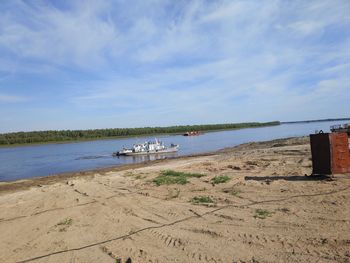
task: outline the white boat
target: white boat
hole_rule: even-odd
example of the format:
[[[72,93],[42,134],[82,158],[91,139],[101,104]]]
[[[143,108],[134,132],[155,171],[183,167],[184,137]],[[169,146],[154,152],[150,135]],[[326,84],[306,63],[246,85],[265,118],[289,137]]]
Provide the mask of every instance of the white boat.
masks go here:
[[[124,148],[120,151],[113,153],[113,156],[127,156],[144,155],[157,154],[168,153],[177,152],[179,147],[179,145],[172,144],[168,147],[163,144],[164,143],[158,140],[156,138],[155,141],[150,141],[140,144],[134,144],[132,148],[130,149]]]

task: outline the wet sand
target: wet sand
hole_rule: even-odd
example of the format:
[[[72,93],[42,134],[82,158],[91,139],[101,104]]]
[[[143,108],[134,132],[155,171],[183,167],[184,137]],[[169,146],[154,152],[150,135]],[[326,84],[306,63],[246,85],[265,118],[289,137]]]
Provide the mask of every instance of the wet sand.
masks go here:
[[[0,262],[160,262],[350,262],[350,174],[337,175],[333,178],[304,176],[312,174],[311,158],[308,138],[292,138],[260,143],[250,143],[204,155],[164,160],[141,164],[11,182],[0,184]],[[206,175],[199,178],[189,178],[189,184],[157,185],[151,181],[163,171],[169,169],[183,172],[200,173]],[[229,181],[215,185],[211,179],[217,176],[227,176]],[[193,197],[204,197],[213,201],[212,203],[193,203]]]

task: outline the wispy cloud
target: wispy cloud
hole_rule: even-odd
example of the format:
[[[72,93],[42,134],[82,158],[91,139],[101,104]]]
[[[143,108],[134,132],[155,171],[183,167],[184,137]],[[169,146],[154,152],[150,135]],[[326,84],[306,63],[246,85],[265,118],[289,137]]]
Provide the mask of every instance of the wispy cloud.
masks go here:
[[[68,10],[62,10],[51,4],[46,4],[45,1],[35,5],[30,5],[21,1],[9,8],[0,21],[3,30],[0,36],[0,45],[8,50],[15,56],[21,59],[32,59],[36,60],[40,63],[47,62],[58,66],[63,65],[69,65],[83,67],[88,66],[89,62],[101,63],[104,50],[107,50],[115,44],[117,37],[117,27],[107,19],[100,19],[99,14],[109,7],[100,3],[98,5],[91,1],[83,5],[75,6]]]
[[[6,94],[12,94],[13,90],[25,97],[32,92],[40,94],[47,103],[43,107],[54,108],[64,116],[67,108],[76,112],[76,125],[85,126],[80,121],[87,112],[97,117],[90,119],[91,125],[108,126],[113,119],[121,126],[161,125],[177,123],[286,119],[300,119],[339,116],[344,116],[344,106],[350,98],[348,90],[350,51],[350,2],[345,0],[289,1],[274,0],[269,2],[255,1],[139,1],[124,1],[39,1],[34,4],[22,1],[1,3],[4,11],[0,19],[0,84]],[[328,98],[328,103],[318,104]],[[38,107],[38,103],[29,106],[33,108]],[[54,105],[64,105],[64,110]],[[144,118],[152,114],[152,119]]]

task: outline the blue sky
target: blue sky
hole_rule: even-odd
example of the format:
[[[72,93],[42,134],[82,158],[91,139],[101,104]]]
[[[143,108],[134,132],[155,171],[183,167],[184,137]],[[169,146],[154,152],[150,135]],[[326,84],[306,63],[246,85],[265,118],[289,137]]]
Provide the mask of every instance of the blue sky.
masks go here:
[[[350,0],[289,1],[285,0],[253,1],[140,0],[98,1],[29,1],[1,0],[0,8],[0,132],[57,129],[80,129],[122,127],[163,126],[185,124],[243,122],[248,121],[299,120],[350,116]]]

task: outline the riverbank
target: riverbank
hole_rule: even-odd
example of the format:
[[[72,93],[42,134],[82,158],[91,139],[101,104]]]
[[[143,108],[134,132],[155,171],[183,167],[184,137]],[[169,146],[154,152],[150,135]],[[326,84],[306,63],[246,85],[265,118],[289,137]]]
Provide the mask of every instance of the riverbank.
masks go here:
[[[254,128],[274,126],[280,125],[280,121],[274,121],[272,122],[267,122],[261,123],[257,122],[243,123],[219,124],[193,125],[172,126],[166,127],[155,127],[133,128],[118,128],[106,129],[84,130],[61,130],[57,131],[53,130],[49,131],[40,131],[24,132],[0,133],[0,146],[11,147],[30,145],[65,143],[112,139],[117,139],[139,137],[150,136],[173,135],[180,135],[186,132],[191,131],[212,132],[230,130],[236,130],[250,128]]]
[[[308,177],[312,170],[308,137],[302,137],[256,143],[250,143],[204,155],[162,160],[147,163],[5,183],[0,183],[0,262],[171,262],[347,262],[350,258],[349,250],[350,212],[350,175],[339,175],[332,179]],[[162,185],[160,179],[166,170],[171,170],[183,179],[176,184]]]
[[[44,145],[65,144],[71,143],[90,142],[102,140],[115,140],[120,139],[135,138],[142,137],[163,136],[172,136],[177,135],[182,137],[183,133],[156,133],[154,134],[142,134],[138,135],[120,136],[108,137],[90,138],[74,140],[58,141],[53,141],[34,143],[11,144],[0,144],[0,148],[13,148],[17,147],[38,146]],[[202,135],[206,133],[211,133],[223,131],[232,131],[253,128],[255,129],[268,127],[273,126],[277,126],[275,125],[271,125],[267,126],[264,126],[250,127],[231,129],[221,129],[213,130],[201,131]]]

